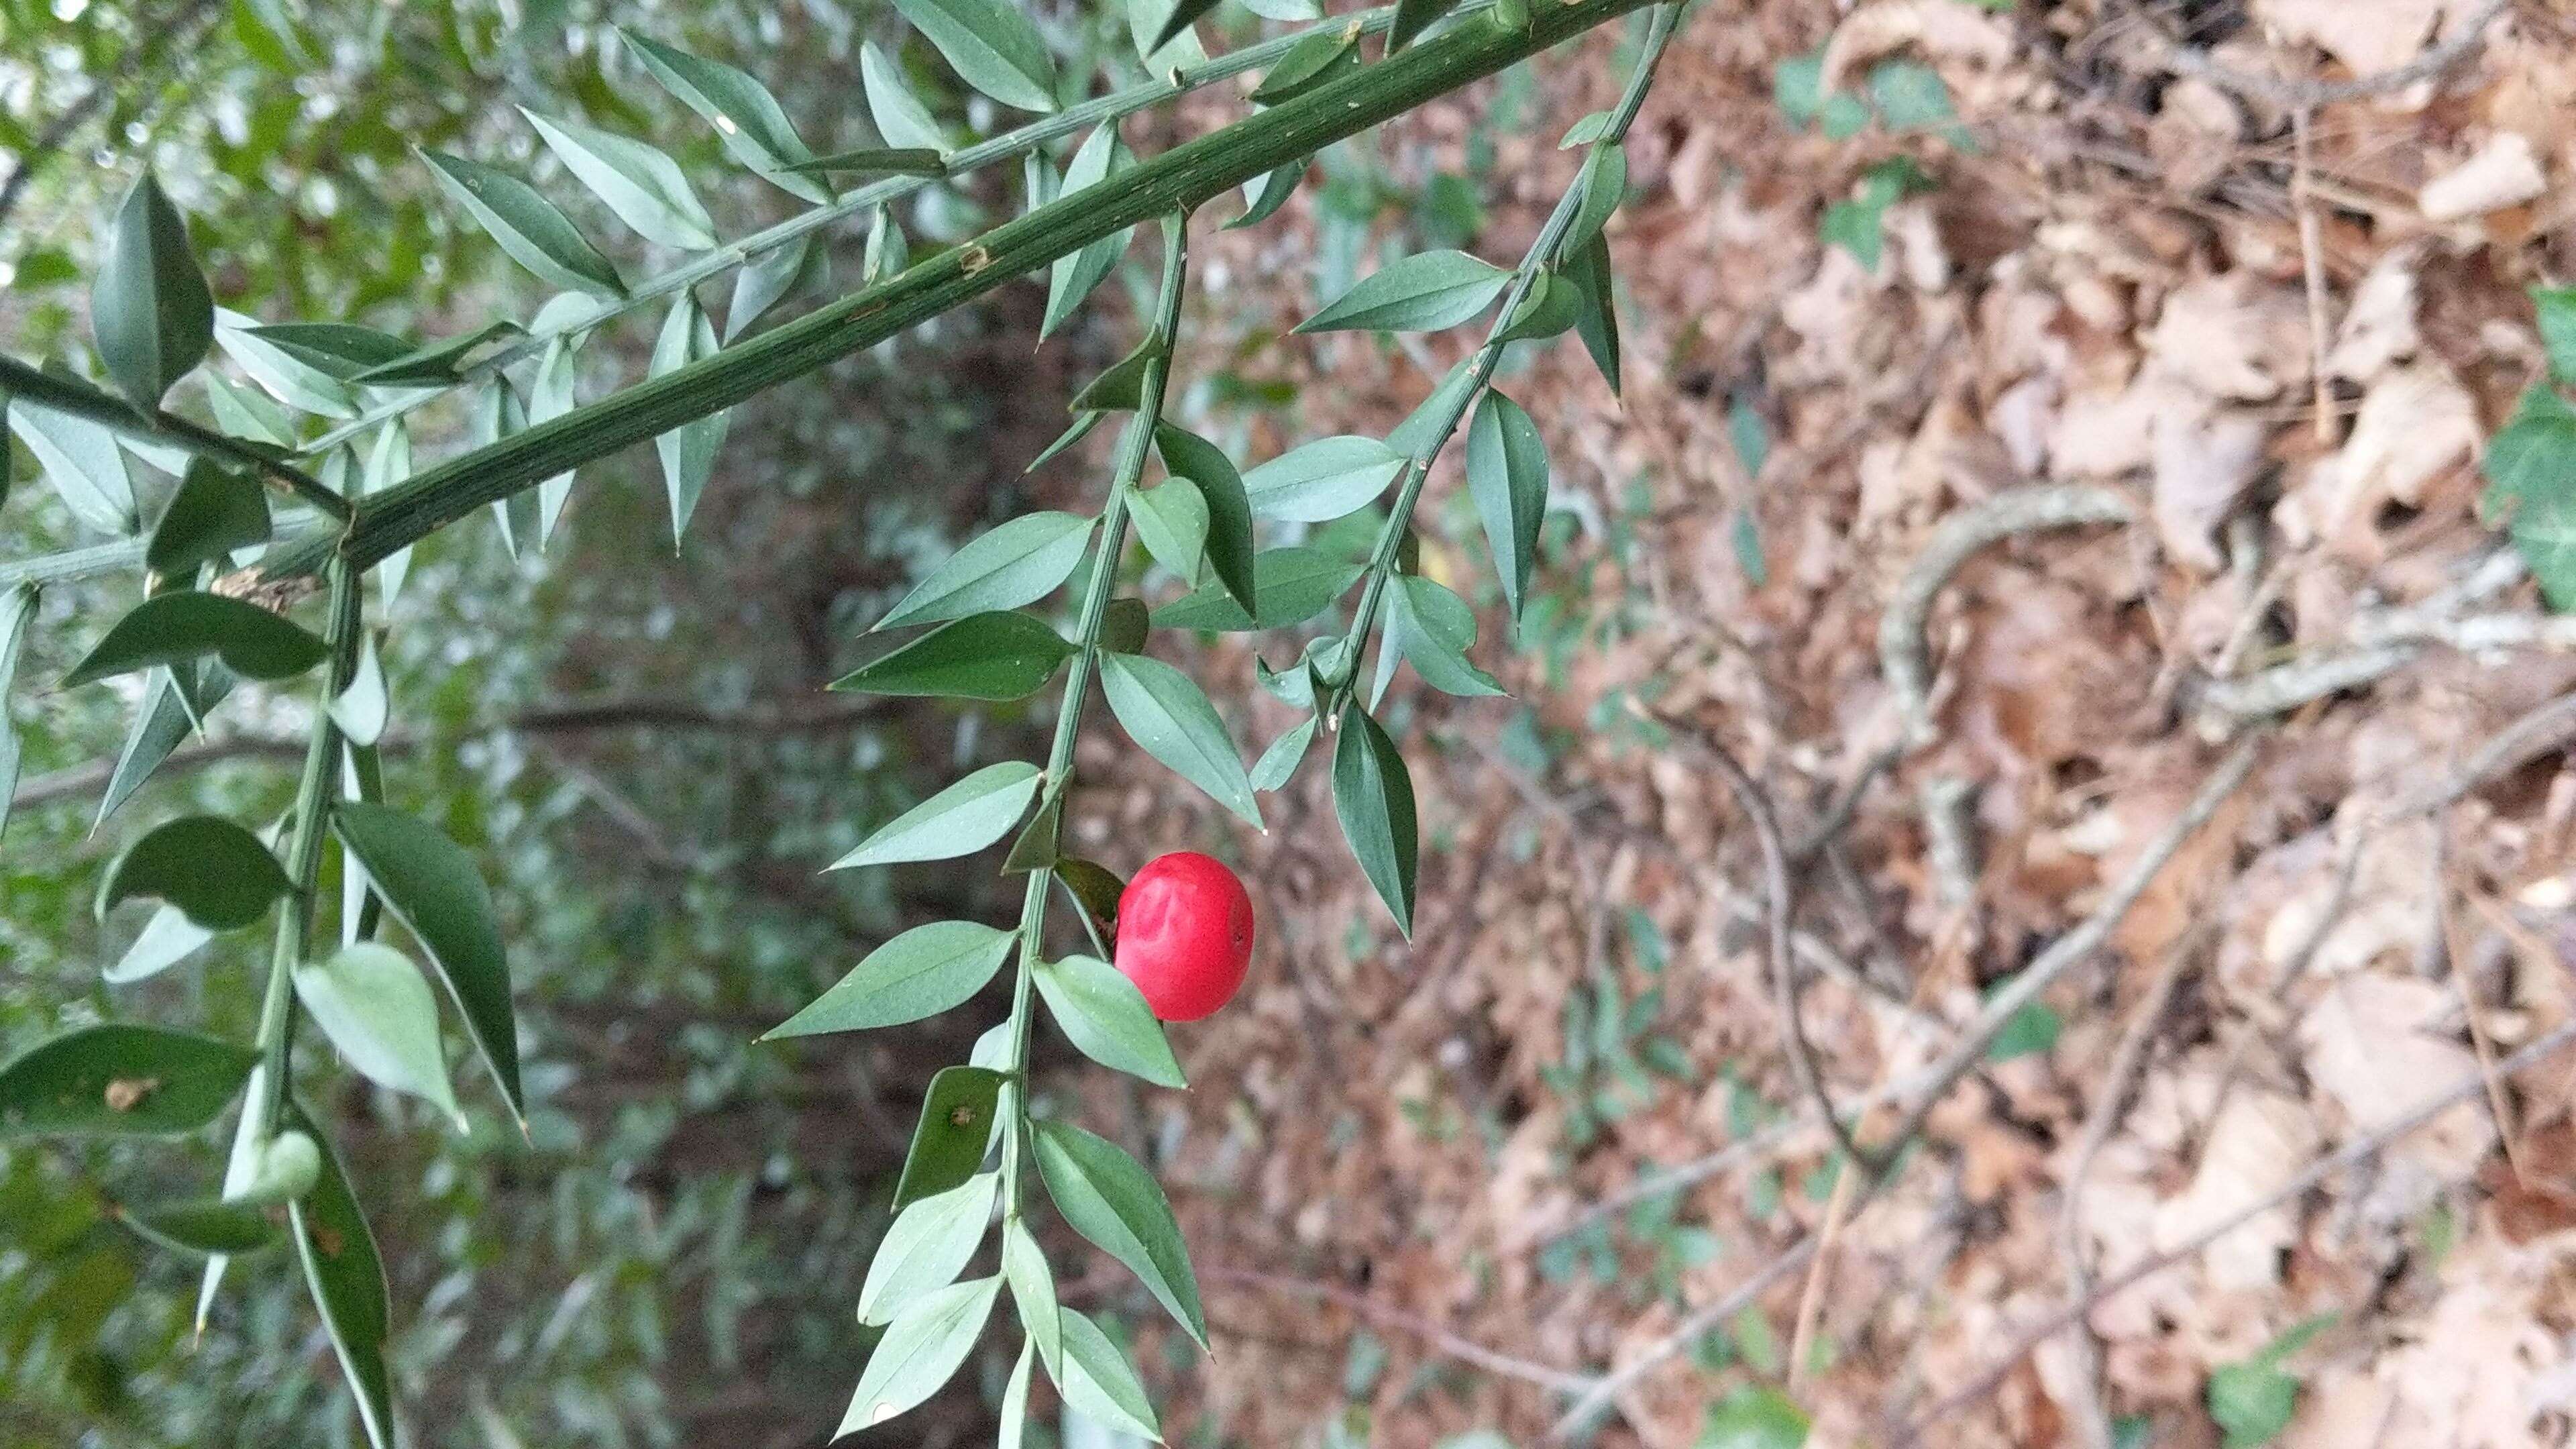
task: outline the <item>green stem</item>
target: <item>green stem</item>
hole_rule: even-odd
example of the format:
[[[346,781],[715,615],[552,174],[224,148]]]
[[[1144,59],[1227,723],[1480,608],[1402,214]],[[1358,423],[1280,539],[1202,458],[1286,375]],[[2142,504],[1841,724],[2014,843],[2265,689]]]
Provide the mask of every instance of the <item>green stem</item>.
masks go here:
[[[140,409],[89,384],[43,372],[13,358],[0,355],[0,396],[14,396],[106,426],[123,436],[172,444],[190,453],[250,471],[275,490],[303,500],[335,520],[345,521],[354,513],[352,503],[316,479],[271,454],[161,409]]]
[[[1071,662],[1045,775],[1045,802],[1060,802],[1070,785],[1076,743],[1125,544],[1130,497],[1142,475],[1165,398],[1170,358],[1176,341],[1187,266],[1186,210],[1166,218],[1164,259],[1153,330],[1156,346],[1141,375],[1138,406],[1120,440],[1093,565],[1077,619],[1078,651]],[[1016,1217],[1023,1201],[1019,1167],[1027,1134],[1026,1073],[1033,1022],[1031,1004],[1036,964],[1041,959],[1047,894],[1056,877],[1052,865],[1041,865],[1030,873],[1019,928],[1019,950],[1008,1036],[1010,1106],[1006,1114],[1009,1137],[1003,1159],[1005,1212]]]
[[[301,960],[310,934],[325,819],[333,793],[341,735],[328,707],[354,675],[360,635],[360,592],[356,570],[337,558],[326,566],[329,598],[326,638],[331,654],[310,735],[293,811],[286,869],[292,888],[283,902],[255,1042],[264,1066],[261,1100],[254,1104],[263,1136],[274,1132],[285,1096],[292,1022],[292,973]]]
[[[848,217],[901,198],[938,181],[952,180],[997,163],[1016,159],[1101,122],[1112,122],[1274,62],[1312,34],[1357,26],[1360,34],[1382,32],[1392,25],[1396,7],[1387,6],[1293,31],[1171,74],[1087,101],[949,154],[940,175],[902,175],[876,181],[735,242],[715,248],[629,289],[625,296],[568,326],[532,334],[476,363],[459,378],[458,387],[479,380],[538,353],[558,335],[587,330],[715,276]],[[442,396],[441,392],[410,394],[382,405],[298,448],[298,454],[317,455]],[[1462,9],[1483,8],[1491,0],[1474,0]]]
[[[363,568],[502,497],[715,412],[873,345],[1119,231],[1210,198],[1638,8],[1649,0],[1575,0],[1543,6],[1524,30],[1470,23],[1226,128],[1184,144],[1103,182],[1033,211],[876,285],[694,363],[419,473],[402,485],[362,500],[344,546],[351,563]],[[327,538],[281,545],[262,568],[271,578],[311,572],[339,545]]]
[[[1400,552],[1401,544],[1430,469],[1489,382],[1509,344],[1502,335],[1538,278],[1561,260],[1556,253],[1581,206],[1582,188],[1579,183],[1565,191],[1520,263],[1489,328],[1487,338],[1471,361],[1469,385],[1461,389],[1429,443],[1408,462],[1387,520],[1373,551],[1362,595],[1346,635],[1348,675],[1317,712],[1333,725],[1358,691],[1360,658]],[[1618,146],[1641,108],[1657,66],[1676,27],[1683,4],[1670,0],[1655,9],[1640,57],[1597,148]]]

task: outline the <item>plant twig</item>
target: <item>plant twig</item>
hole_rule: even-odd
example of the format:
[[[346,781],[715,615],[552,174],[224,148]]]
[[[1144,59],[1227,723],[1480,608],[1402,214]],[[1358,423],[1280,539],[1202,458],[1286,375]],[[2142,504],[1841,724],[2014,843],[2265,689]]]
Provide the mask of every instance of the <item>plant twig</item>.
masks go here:
[[[2440,76],[2482,48],[2487,27],[2511,8],[2513,0],[2489,0],[2477,10],[2458,19],[2444,39],[2423,51],[2411,61],[2388,70],[2344,80],[2298,82],[2226,68],[2196,49],[2169,43],[2165,60],[2175,71],[2201,79],[2225,89],[2293,111],[2386,94]]]
[[[2083,485],[2053,485],[2012,489],[1945,518],[1901,579],[1881,618],[1878,641],[1883,675],[1895,693],[1907,742],[1918,747],[1934,737],[1931,709],[1932,676],[1925,633],[1932,604],[1941,589],[1978,551],[2018,534],[2072,527],[2133,522],[2137,511],[2126,497],[2109,489]]]
[[[1916,1104],[1879,1151],[1884,1161],[1896,1162],[1950,1087],[1970,1070],[2011,1017],[2066,970],[2090,956],[2121,922],[2162,869],[2252,771],[2261,735],[2246,738],[2210,776],[2176,820],[2150,842],[2142,855],[2087,918],[2058,939],[1991,999],[1954,1048],[1922,1076]],[[1682,1323],[1603,1378],[1559,1420],[1552,1433],[1560,1442],[1573,1436],[1620,1393],[1814,1254],[1818,1238],[1808,1233],[1732,1292],[1686,1316]],[[1891,1171],[1872,1174],[1857,1187],[1852,1212],[1856,1215],[1896,1177]]]
[[[1896,1431],[1891,1442],[1900,1446],[1919,1443],[1931,1424],[1945,1422],[1998,1387],[2025,1355],[2111,1297],[2198,1254],[2254,1218],[2304,1196],[2338,1172],[2363,1164],[2408,1134],[2485,1090],[2485,1074],[2477,1071],[2419,1103],[2415,1108],[2311,1163],[2279,1187],[2176,1244],[2147,1254],[2099,1283],[2091,1293],[2060,1305],[2029,1326],[1978,1376]],[[2498,1074],[2509,1079],[2576,1041],[2576,1021],[2556,1027],[2497,1063]]]
[[[1442,1354],[1497,1375],[1522,1381],[1562,1394],[1582,1393],[1595,1382],[1591,1377],[1508,1355],[1460,1336],[1423,1317],[1332,1284],[1243,1269],[1219,1266],[1201,1270],[1204,1281],[1233,1283],[1270,1292],[1336,1305],[1367,1321],[1417,1337]]]

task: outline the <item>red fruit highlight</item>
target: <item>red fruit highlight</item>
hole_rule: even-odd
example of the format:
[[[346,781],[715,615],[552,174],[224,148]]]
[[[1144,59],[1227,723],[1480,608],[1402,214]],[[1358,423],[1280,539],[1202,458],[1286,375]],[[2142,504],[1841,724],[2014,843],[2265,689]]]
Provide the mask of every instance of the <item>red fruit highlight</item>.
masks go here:
[[[1136,873],[1120,897],[1114,965],[1138,987],[1157,1020],[1196,1022],[1231,1001],[1247,975],[1254,938],[1254,919],[1250,897],[1238,876],[1226,865],[1204,854],[1178,851],[1155,858]]]

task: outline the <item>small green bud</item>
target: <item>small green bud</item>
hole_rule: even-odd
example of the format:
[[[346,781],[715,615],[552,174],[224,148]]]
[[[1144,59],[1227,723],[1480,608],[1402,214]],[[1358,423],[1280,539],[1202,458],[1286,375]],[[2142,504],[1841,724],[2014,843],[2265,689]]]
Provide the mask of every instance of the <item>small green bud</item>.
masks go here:
[[[232,1199],[270,1205],[301,1200],[310,1194],[318,1182],[321,1162],[318,1146],[305,1132],[289,1129],[267,1143],[261,1154],[260,1164],[248,1185]]]

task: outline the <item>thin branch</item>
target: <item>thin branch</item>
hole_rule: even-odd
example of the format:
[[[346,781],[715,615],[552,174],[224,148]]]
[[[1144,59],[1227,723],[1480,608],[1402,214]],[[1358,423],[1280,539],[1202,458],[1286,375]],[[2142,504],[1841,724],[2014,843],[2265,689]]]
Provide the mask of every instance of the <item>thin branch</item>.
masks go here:
[[[2136,520],[2136,509],[2125,496],[2108,489],[2077,484],[2010,489],[1944,519],[1902,578],[1881,619],[1878,641],[1883,675],[1896,694],[1908,742],[1919,746],[1932,738],[1931,703],[1932,674],[1925,634],[1932,605],[1941,588],[1977,553],[1998,542],[2025,533],[2098,524],[2123,524]]]
[[[2087,958],[2104,942],[2170,860],[2251,773],[2261,736],[2248,737],[2212,774],[2174,822],[2161,832],[2090,916],[2053,943],[1988,1001],[1985,1009],[1950,1052],[1920,1079],[1926,1083],[1910,1112],[1880,1151],[1885,1160],[1897,1161],[1945,1093],[1974,1066],[2011,1017],[2065,971]],[[1797,1266],[1816,1250],[1817,1238],[1809,1233],[1743,1285],[1688,1318],[1606,1377],[1559,1420],[1552,1433],[1561,1441],[1574,1436],[1606,1403]],[[1852,1212],[1856,1215],[1896,1177],[1891,1171],[1871,1175],[1856,1191]]]
[[[2309,1164],[2281,1186],[2175,1245],[2150,1253],[2100,1283],[2092,1293],[2059,1306],[2026,1329],[1999,1358],[1965,1386],[1948,1395],[1897,1433],[1895,1445],[1920,1443],[1930,1424],[1945,1422],[1999,1386],[2025,1355],[2056,1333],[2087,1316],[2102,1302],[2158,1273],[2194,1257],[2252,1219],[2304,1196],[2338,1172],[2363,1164],[2447,1110],[2486,1091],[2486,1073],[2477,1071],[2417,1105],[2414,1109]],[[2510,1078],[2576,1042],[2576,1021],[2560,1025],[2497,1063],[2498,1074]]]
[[[2512,722],[2476,750],[2448,779],[2401,804],[2394,813],[2399,817],[2437,812],[2494,779],[2514,771],[2553,750],[2576,744],[2576,691],[2543,703]]]
[[[1500,1376],[1516,1379],[1558,1393],[1577,1395],[1595,1383],[1591,1377],[1504,1354],[1455,1334],[1435,1322],[1336,1285],[1249,1270],[1219,1266],[1201,1270],[1202,1280],[1237,1284],[1279,1294],[1334,1304],[1365,1320],[1419,1338],[1440,1353]]]
[[[2441,42],[2424,50],[2411,61],[2388,70],[2344,80],[2296,82],[2224,67],[2196,49],[2171,43],[2165,60],[2175,71],[2293,112],[2393,92],[2440,76],[2483,48],[2485,29],[2512,8],[2512,0],[2488,0],[2480,9],[2460,19]]]

